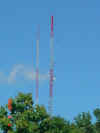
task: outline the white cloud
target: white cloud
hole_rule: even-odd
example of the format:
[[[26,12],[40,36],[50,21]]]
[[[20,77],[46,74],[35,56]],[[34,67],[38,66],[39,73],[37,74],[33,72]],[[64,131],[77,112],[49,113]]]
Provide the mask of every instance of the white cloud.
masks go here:
[[[21,64],[17,64],[19,65],[15,65],[12,69],[10,73],[9,73],[7,77],[3,72],[0,72],[0,83],[8,83],[9,84],[16,83],[16,81],[17,81],[21,78],[19,77],[23,77],[24,80],[30,81],[35,80],[35,78],[36,72],[31,70],[33,69],[28,67],[27,67]],[[49,80],[49,74],[47,73],[48,74],[43,74],[39,73],[39,80],[42,81]]]
[[[17,75],[21,76],[19,75],[23,72],[24,66],[20,64],[15,66],[14,67],[10,73],[8,77],[8,83],[12,83],[16,82],[16,79]]]

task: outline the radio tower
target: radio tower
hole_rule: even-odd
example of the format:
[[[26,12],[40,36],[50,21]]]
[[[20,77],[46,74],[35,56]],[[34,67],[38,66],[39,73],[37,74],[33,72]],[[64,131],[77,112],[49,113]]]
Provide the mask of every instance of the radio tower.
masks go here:
[[[54,47],[53,49],[54,45],[53,47],[54,43],[53,45],[54,38],[53,27],[53,16],[51,16],[51,27],[50,40],[50,74],[49,72],[50,76],[50,80],[49,83],[50,81],[49,88],[49,113],[52,114],[53,102],[53,83],[54,75],[53,72],[54,74],[53,68],[54,70],[54,58],[53,51]]]
[[[37,38],[36,45],[36,104],[38,104],[39,100],[39,46],[40,32],[40,28],[38,24]]]

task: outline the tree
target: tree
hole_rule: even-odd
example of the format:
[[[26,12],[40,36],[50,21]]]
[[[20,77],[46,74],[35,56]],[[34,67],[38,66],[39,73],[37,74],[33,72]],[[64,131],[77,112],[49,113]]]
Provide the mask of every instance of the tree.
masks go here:
[[[53,118],[52,116],[50,128],[49,129],[50,133],[69,133],[70,131],[70,125],[69,121],[67,121],[63,118],[62,118],[59,116],[54,116]]]
[[[4,133],[69,133],[68,127],[68,123],[63,118],[57,117],[52,117],[48,114],[46,110],[43,106],[35,105],[34,104],[32,100],[32,94],[27,94],[19,93],[17,97],[14,98],[16,99],[10,98],[8,103],[7,105],[3,107],[1,105],[0,110],[0,128],[3,132]]]
[[[70,133],[84,133],[82,129],[79,128],[76,124],[77,123],[72,122],[70,126]]]
[[[94,132],[92,123],[91,122],[91,118],[92,120],[90,113],[89,112],[87,113],[84,112],[80,114],[75,118],[75,123],[77,127],[83,131],[85,132],[83,133],[93,133]]]
[[[31,94],[27,94],[19,93],[19,95],[14,99],[12,99],[12,108],[9,112],[8,107],[9,106],[7,103],[6,107],[2,107],[1,105],[0,110],[0,127],[3,132],[8,133],[6,132],[11,133],[20,133],[18,132],[27,133],[31,133],[36,132],[34,133],[39,133],[40,129],[40,126],[42,122],[43,121],[50,118],[50,117],[47,113],[44,107],[42,106],[40,107],[39,105],[35,105],[33,106],[32,96]]]
[[[26,94],[20,93],[15,98],[11,98],[8,100],[8,104],[7,104],[4,106],[0,106],[0,133],[1,133],[2,130],[2,133],[100,133],[100,109],[98,108],[93,111],[95,112],[93,112],[96,118],[96,123],[92,124],[92,118],[89,112],[87,113],[84,112],[79,114],[74,120],[73,122],[70,122],[59,116],[52,116],[48,114],[44,106],[35,105],[32,99],[32,94],[30,93]]]
[[[100,132],[100,109],[98,108],[96,108],[93,113],[95,114],[93,115],[97,118],[96,119],[95,127],[98,133]]]

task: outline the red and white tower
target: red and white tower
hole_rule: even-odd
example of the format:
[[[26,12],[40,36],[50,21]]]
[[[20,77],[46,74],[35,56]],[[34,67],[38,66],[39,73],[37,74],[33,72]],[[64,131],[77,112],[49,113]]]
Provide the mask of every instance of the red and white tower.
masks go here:
[[[54,73],[54,39],[53,26],[53,16],[51,16],[51,27],[50,40],[50,73],[49,71],[50,76],[49,87],[49,113],[51,114],[52,113],[53,105],[53,87]]]

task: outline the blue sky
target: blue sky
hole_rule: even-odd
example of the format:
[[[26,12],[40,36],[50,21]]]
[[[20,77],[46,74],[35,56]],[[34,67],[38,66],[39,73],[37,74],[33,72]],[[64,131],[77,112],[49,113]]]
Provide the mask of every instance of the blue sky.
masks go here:
[[[34,70],[35,72],[36,42],[36,38],[37,24],[40,24],[40,71],[41,75],[45,75],[49,72],[50,46],[50,16],[53,15],[54,17],[54,39],[55,71],[56,80],[54,84],[54,95],[53,108],[54,114],[64,116],[65,118],[70,120],[80,112],[91,110],[91,113],[93,109],[100,105],[99,101],[100,95],[100,1],[98,0],[50,0],[24,0],[18,1],[11,0],[7,1],[0,1],[0,90],[0,104],[6,104],[9,96],[15,96],[18,91],[29,92],[33,90],[33,94],[35,97],[35,82],[26,78],[26,80],[19,72],[17,75],[16,82],[8,84],[7,80],[15,70],[16,66],[22,65],[24,70],[31,73],[32,64],[34,61]],[[48,95],[49,90],[48,79],[40,80],[40,88],[39,92],[40,98],[40,104],[44,104],[47,108],[48,100]],[[33,53],[34,59],[32,63],[32,39],[33,41]]]

